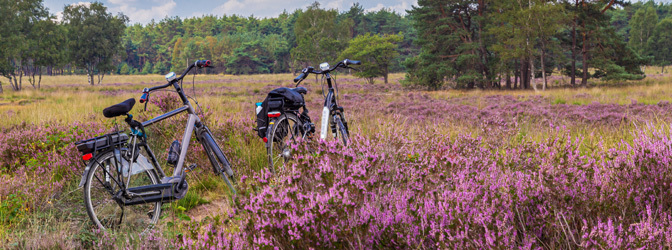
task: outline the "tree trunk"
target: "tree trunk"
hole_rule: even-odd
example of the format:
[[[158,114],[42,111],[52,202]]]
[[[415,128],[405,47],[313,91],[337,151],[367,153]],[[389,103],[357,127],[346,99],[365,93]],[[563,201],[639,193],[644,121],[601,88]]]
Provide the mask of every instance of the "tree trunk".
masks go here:
[[[588,55],[587,46],[587,36],[584,32],[583,39],[582,59],[583,67],[583,75],[581,85],[582,87],[586,87],[587,86],[588,74],[588,66],[587,59]]]
[[[577,17],[575,16],[573,20],[572,27],[572,47],[571,51],[572,63],[570,75],[571,75],[571,79],[570,83],[572,87],[575,86],[576,74],[576,35]],[[576,0],[575,5],[578,9],[578,0]]]
[[[35,77],[37,70],[38,72],[37,68],[39,67],[33,67],[33,68],[30,73],[31,79],[31,84],[34,89],[35,89],[39,88],[37,87],[37,83]]]
[[[87,65],[87,79],[89,84],[93,86],[95,83],[94,81],[93,68],[90,64],[88,67]]]
[[[541,58],[541,68],[543,83],[542,90],[545,91],[547,86],[547,79],[545,73],[545,64],[544,66],[545,61],[544,59],[545,55],[544,46],[545,48],[543,41],[542,43]]]
[[[389,70],[386,66],[384,76],[384,83],[387,84],[388,84],[388,80]]]
[[[511,89],[511,78],[509,73],[507,70],[506,77],[506,89]]]
[[[520,74],[517,60],[515,61],[514,62],[514,82],[513,89],[517,89],[518,88],[519,76]]]
[[[42,88],[41,87],[42,72],[41,70],[39,73],[38,85],[38,89]]]
[[[528,89],[529,87],[529,66],[527,61],[526,63],[524,59],[521,59],[521,79],[520,86],[521,84],[521,89]]]
[[[538,91],[537,88],[535,80],[535,74],[534,62],[533,60],[534,58],[531,52],[530,55],[530,59],[529,57],[530,65],[530,82],[535,92]]]

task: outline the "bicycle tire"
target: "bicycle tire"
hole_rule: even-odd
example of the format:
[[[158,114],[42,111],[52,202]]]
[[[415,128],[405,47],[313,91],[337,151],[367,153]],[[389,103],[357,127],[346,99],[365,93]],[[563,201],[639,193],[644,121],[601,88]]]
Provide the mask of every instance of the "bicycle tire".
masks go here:
[[[339,115],[334,116],[334,119],[336,124],[338,128],[338,133],[340,133],[340,136],[343,142],[344,146],[347,146],[349,141],[349,133],[347,130],[347,129],[343,123],[341,114],[337,114]],[[337,137],[336,134],[335,137]]]
[[[233,179],[234,175],[232,168],[230,163],[212,137],[209,132],[206,132],[202,135],[205,142],[204,148],[212,164],[215,169],[216,174],[220,174],[227,185],[234,195],[237,193],[235,188],[231,180]]]
[[[114,151],[110,151],[99,156],[91,160],[90,168],[83,191],[84,193],[84,200],[87,213],[96,227],[102,230],[113,228],[133,230],[143,229],[143,233],[157,223],[161,212],[161,202],[156,202],[130,206],[123,206],[116,203],[112,196],[120,190],[118,183],[120,183],[116,176],[119,170],[114,159]],[[159,177],[154,169],[131,176],[130,187],[159,184]],[[92,194],[98,195],[100,193],[103,199],[99,201],[97,197],[93,199]],[[115,224],[118,208],[120,208],[119,222]],[[147,215],[149,219],[143,219],[143,211],[148,211]],[[103,212],[111,212],[108,210],[113,210],[111,215],[103,215]],[[107,166],[107,174],[102,168],[103,165]],[[121,177],[122,180],[125,184],[125,177]],[[140,174],[136,180],[132,178]],[[92,185],[94,185],[94,192],[92,192]],[[130,216],[125,215],[129,212],[131,212]],[[122,156],[126,151],[121,151]],[[105,177],[109,174],[109,180]],[[106,180],[104,184],[101,178]],[[109,187],[105,187],[106,183]],[[128,208],[128,212],[124,211]],[[140,214],[132,213],[136,212]]]
[[[304,138],[306,134],[304,131],[302,121],[294,114],[288,112],[273,120],[269,123],[267,149],[267,155],[269,163],[269,168],[272,173],[275,173],[276,167],[284,166],[291,157],[291,149],[289,144],[289,140],[295,141],[294,135],[300,135],[300,138]],[[294,125],[289,125],[291,121]],[[288,138],[287,142],[283,141]],[[292,135],[289,138],[288,135]]]

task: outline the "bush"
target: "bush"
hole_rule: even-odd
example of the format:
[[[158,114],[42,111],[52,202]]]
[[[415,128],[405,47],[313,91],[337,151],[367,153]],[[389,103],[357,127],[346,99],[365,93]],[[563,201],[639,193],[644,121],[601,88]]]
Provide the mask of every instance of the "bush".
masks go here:
[[[241,195],[238,199],[236,219],[219,226],[207,225],[182,239],[185,248],[285,246],[289,248],[342,248],[349,247],[365,249],[390,248],[535,248],[540,247],[559,248],[576,245],[587,248],[646,248],[664,245],[672,239],[672,188],[672,137],[665,131],[650,128],[638,132],[635,142],[622,144],[616,149],[597,147],[590,155],[578,151],[583,139],[569,136],[569,132],[559,129],[541,142],[526,142],[507,146],[505,151],[490,147],[478,138],[459,136],[451,140],[429,132],[412,140],[403,136],[388,137],[380,135],[370,139],[356,138],[348,149],[335,143],[319,144],[312,152],[301,146],[295,164],[272,177],[267,173],[241,180]]]

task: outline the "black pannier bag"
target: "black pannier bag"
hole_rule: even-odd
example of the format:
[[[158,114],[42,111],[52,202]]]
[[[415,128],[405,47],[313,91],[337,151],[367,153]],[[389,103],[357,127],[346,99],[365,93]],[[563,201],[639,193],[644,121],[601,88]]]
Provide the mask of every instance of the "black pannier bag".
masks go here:
[[[261,111],[257,115],[257,135],[262,138],[266,137],[266,134],[269,120],[268,115],[268,111],[274,111],[297,110],[300,108],[305,106],[304,98],[302,94],[293,89],[283,87],[272,90],[266,97],[261,106],[262,107]]]

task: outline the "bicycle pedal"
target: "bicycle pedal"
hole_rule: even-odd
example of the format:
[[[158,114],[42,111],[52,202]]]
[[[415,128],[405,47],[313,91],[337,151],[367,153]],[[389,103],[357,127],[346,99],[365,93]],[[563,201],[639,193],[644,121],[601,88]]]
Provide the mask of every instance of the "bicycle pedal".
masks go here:
[[[193,171],[197,166],[197,164],[193,164],[189,166],[184,169],[185,173],[187,173]]]

